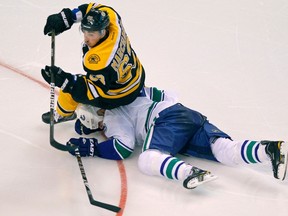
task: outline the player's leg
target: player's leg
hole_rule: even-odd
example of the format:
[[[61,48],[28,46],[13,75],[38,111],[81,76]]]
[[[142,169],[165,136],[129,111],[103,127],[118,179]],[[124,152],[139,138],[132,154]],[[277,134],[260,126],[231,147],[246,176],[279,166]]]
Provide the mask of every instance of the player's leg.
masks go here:
[[[180,104],[176,104],[168,109],[162,111],[153,125],[149,129],[143,145],[143,151],[139,157],[139,163],[138,161],[139,168],[142,172],[148,175],[152,175],[161,176],[169,179],[180,180],[183,184],[185,188],[191,189],[199,185],[217,178],[208,171],[197,168],[181,160],[174,156],[177,154],[184,148],[193,135],[202,125],[206,119],[202,114],[187,108]]]
[[[164,177],[164,178],[176,180],[183,182],[183,186],[188,189],[193,189],[199,185],[210,181],[216,179],[216,176],[212,175],[209,171],[203,170],[189,164],[178,158],[162,152],[158,150],[154,149],[148,149],[140,154],[138,161],[138,166],[141,172],[147,175]]]
[[[64,122],[76,119],[77,116],[76,115],[75,111],[77,107],[78,103],[73,100],[72,96],[68,93],[64,93],[64,92],[60,90],[59,96],[57,102],[56,110],[54,112],[54,120],[55,124],[57,123]],[[50,111],[45,113],[42,116],[42,121],[45,123],[49,124],[50,122]]]
[[[211,146],[213,154],[218,161],[224,164],[232,166],[234,165],[249,164],[263,163],[271,161],[273,169],[273,174],[276,179],[284,180],[286,175],[287,165],[288,143],[281,141],[254,141],[250,140],[238,141],[233,141],[229,139],[221,138],[217,138]]]

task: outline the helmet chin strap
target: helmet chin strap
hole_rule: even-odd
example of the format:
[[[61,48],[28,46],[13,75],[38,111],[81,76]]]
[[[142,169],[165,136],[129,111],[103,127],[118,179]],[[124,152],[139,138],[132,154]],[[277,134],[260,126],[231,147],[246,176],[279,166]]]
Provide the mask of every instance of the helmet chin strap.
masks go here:
[[[95,129],[95,132],[102,131],[106,128],[104,126],[102,129],[98,127],[98,128]]]
[[[100,30],[101,40],[106,34],[106,29],[101,29],[103,30]]]

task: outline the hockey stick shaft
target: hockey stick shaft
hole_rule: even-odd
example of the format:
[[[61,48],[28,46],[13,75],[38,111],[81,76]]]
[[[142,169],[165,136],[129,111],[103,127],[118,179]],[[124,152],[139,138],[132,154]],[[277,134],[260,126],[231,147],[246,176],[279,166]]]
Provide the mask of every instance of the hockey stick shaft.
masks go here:
[[[51,77],[50,88],[50,145],[59,150],[64,151],[74,150],[76,148],[72,148],[74,147],[64,145],[58,142],[54,139],[54,112],[55,94],[55,77],[53,73],[50,73]],[[51,40],[51,67],[55,65],[55,33],[56,32],[52,31]]]
[[[78,163],[81,174],[89,200],[92,205],[103,208],[107,210],[109,210],[114,212],[118,212],[122,209],[117,206],[112,205],[105,203],[104,203],[94,200],[92,193],[89,186],[88,181],[83,164],[81,158],[78,148],[76,148],[75,151],[75,153]]]
[[[53,73],[51,73],[50,76],[51,76],[50,89],[50,142],[52,145],[52,141],[54,140],[54,111],[55,93],[55,78]],[[51,67],[55,65],[55,33],[53,30],[51,37]]]

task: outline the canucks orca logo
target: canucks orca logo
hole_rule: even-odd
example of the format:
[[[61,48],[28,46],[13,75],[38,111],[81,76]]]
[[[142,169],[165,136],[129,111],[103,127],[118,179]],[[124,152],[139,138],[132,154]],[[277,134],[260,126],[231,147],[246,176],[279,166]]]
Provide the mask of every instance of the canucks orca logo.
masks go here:
[[[85,119],[85,115],[80,115],[80,119],[84,121],[85,121],[86,117]]]

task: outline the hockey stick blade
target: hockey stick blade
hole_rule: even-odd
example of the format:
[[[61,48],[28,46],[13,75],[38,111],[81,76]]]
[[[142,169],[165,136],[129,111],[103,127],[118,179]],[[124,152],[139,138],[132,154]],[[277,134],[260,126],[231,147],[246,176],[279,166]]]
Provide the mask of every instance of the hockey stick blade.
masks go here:
[[[100,202],[93,199],[94,200],[90,200],[90,203],[95,206],[103,208],[107,210],[109,210],[117,213],[118,212],[122,209],[121,208],[117,206],[112,205],[105,203]]]
[[[105,203],[100,202],[95,200],[93,197],[92,192],[91,192],[87,177],[85,171],[83,163],[80,155],[79,150],[77,147],[75,150],[75,155],[77,159],[78,164],[82,178],[83,182],[85,186],[86,192],[88,196],[90,203],[91,204],[98,207],[115,212],[118,212],[122,209],[116,206]]]

